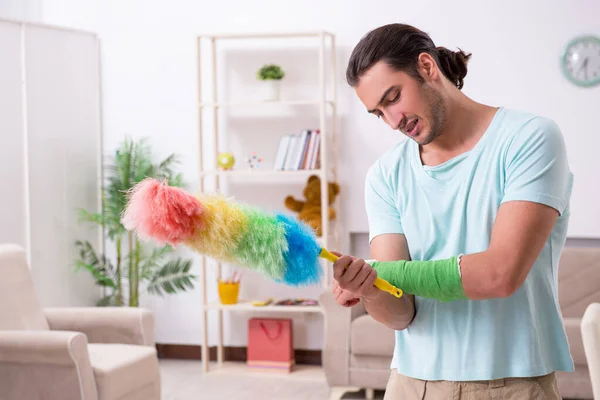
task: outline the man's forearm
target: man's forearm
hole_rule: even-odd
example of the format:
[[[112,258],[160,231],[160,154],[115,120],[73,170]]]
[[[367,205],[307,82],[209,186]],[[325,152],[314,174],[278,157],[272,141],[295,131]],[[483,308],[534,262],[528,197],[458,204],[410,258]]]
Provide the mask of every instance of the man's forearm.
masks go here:
[[[377,272],[378,277],[401,289],[405,293],[427,298],[431,298],[446,302],[462,299],[467,299],[463,288],[459,270],[459,264],[458,257],[452,257],[447,259],[423,261],[419,260],[413,261],[402,260],[394,261],[373,262],[372,266]]]
[[[508,297],[512,295],[524,282],[533,262],[528,260],[530,264],[525,264],[513,255],[487,250],[482,252],[465,255],[460,262],[457,256],[446,259],[422,261],[408,261],[404,260],[380,262],[376,261],[372,263],[373,268],[377,270],[378,276],[404,291],[404,293],[440,300],[445,302],[459,300],[479,300]]]
[[[407,328],[413,320],[415,313],[414,300],[414,296],[406,294],[399,298],[392,296],[388,292],[378,291],[376,297],[370,299],[364,298],[364,305],[367,312],[377,321],[392,329],[398,330],[402,330]]]

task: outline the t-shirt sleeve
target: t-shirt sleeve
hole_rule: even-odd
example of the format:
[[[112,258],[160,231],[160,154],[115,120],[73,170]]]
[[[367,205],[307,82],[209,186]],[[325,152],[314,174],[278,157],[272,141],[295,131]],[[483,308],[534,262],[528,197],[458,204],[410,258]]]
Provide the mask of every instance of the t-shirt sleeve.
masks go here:
[[[565,143],[559,127],[551,120],[539,117],[530,121],[515,137],[508,149],[505,166],[505,190],[502,202],[518,200],[535,202],[547,205],[554,208],[561,214],[565,211],[572,191],[572,175],[569,168]]]
[[[365,188],[365,201],[369,227],[369,242],[375,237],[382,234],[397,233],[404,233],[401,222],[401,219],[394,198],[394,193],[390,190],[390,186],[383,175],[379,164],[375,163],[369,170],[366,177]]]

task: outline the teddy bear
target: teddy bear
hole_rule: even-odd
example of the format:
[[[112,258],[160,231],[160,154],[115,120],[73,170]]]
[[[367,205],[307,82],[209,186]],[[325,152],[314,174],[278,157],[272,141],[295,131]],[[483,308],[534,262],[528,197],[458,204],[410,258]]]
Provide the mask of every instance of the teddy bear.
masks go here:
[[[285,197],[285,206],[292,211],[299,213],[298,218],[308,224],[315,232],[318,237],[322,236],[321,203],[321,179],[316,175],[311,175],[308,180],[303,192],[306,201],[296,200],[292,195]],[[338,183],[334,182],[329,182],[328,187],[329,191],[328,195],[329,205],[333,204],[337,195],[339,194],[340,190]],[[329,220],[333,220],[336,216],[335,210],[330,206],[328,210]]]

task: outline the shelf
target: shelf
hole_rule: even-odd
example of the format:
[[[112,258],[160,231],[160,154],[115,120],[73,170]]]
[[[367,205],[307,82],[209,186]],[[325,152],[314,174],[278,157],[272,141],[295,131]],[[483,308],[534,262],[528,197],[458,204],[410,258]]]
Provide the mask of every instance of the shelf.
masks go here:
[[[257,169],[253,170],[249,169],[247,170],[208,170],[200,172],[201,176],[215,175],[220,176],[251,176],[263,178],[267,178],[298,177],[307,177],[314,174],[320,175],[322,171],[321,169],[302,170],[287,170]]]
[[[218,157],[221,137],[221,119],[240,114],[258,118],[270,119],[277,114],[282,120],[308,112],[318,114],[319,124],[313,128],[320,130],[324,138],[335,138],[337,134],[337,118],[336,47],[334,34],[323,30],[305,32],[284,32],[216,33],[197,36],[196,48],[198,81],[195,108],[199,120],[198,133],[200,152],[208,151]],[[306,94],[292,94],[279,100],[267,100],[253,93],[257,82],[251,88],[248,96],[232,96],[220,93],[217,78],[218,69],[217,48],[221,46],[217,41],[223,39],[274,39],[299,39],[301,51],[306,51],[306,45],[313,41],[318,53],[317,75],[311,74],[317,87]],[[199,180],[214,178],[215,192],[229,195],[221,189],[231,186],[294,185],[314,174],[327,181],[330,174],[335,174],[338,156],[335,150],[330,158],[329,147],[336,141],[323,140],[319,149],[324,155],[319,168],[306,170],[275,170],[276,163],[260,165],[258,169],[251,169],[249,165],[235,164],[241,169],[221,170],[216,162],[206,163],[201,153],[199,159]],[[206,316],[213,310],[217,310],[217,352],[219,361],[215,369],[217,373],[236,373],[265,374],[251,369],[244,363],[223,363],[223,311],[242,312],[235,317],[246,318],[253,314],[289,314],[300,316],[320,317],[323,313],[322,306],[290,306],[280,305],[252,306],[253,296],[247,295],[247,299],[232,305],[221,305],[218,296],[207,297],[206,267],[202,269],[201,283],[204,290],[201,308],[203,319],[202,349],[206,352],[209,347],[209,329],[213,319]],[[299,366],[294,372],[280,376],[293,379],[317,379],[325,381],[323,372],[321,368]],[[329,234],[327,238],[316,237],[318,245],[331,248],[330,243],[339,241],[338,234],[339,224],[334,224],[327,219],[322,222]],[[319,259],[325,272],[322,283],[314,286],[321,291],[330,281],[331,263],[324,259]],[[251,138],[252,132],[243,131],[239,133],[245,139],[250,139],[248,145],[254,146]],[[209,138],[205,125],[211,125],[212,136],[205,147],[204,140]],[[209,358],[204,354],[203,362],[204,370],[208,372]],[[320,194],[322,203],[327,203],[327,190]],[[210,89],[210,96],[204,97],[204,88]],[[206,38],[208,42],[206,47],[201,44]],[[312,297],[298,294],[294,296],[289,297]],[[281,210],[277,212],[288,214],[288,210]],[[297,109],[293,107],[314,107],[303,109]],[[204,73],[205,66],[210,73]],[[283,41],[286,49],[290,46]],[[234,106],[241,109],[231,110]],[[272,297],[263,293],[265,298]],[[206,83],[204,77],[210,78]],[[270,196],[267,192],[263,197]]]
[[[320,306],[304,306],[300,305],[296,306],[280,306],[271,304],[266,306],[254,306],[251,301],[245,300],[240,300],[237,304],[227,305],[222,304],[219,302],[208,303],[205,307],[205,309],[235,311],[245,311],[243,312],[252,311],[262,312],[281,313],[322,313],[322,310]]]
[[[267,376],[277,376],[278,379],[308,381],[325,382],[325,376],[322,366],[298,364],[300,365],[295,365],[290,373],[273,371],[257,370],[248,367],[245,362],[238,362],[226,361],[220,365],[211,361],[209,374],[229,374],[237,376],[241,375],[246,376],[254,376],[263,378]]]
[[[197,35],[201,38],[220,39],[259,39],[282,38],[290,38],[313,37],[319,37],[322,35],[333,37],[332,33],[325,31],[308,31],[304,32],[258,32],[242,34],[243,33],[221,34],[207,34]]]
[[[214,107],[218,108],[231,107],[246,107],[269,106],[291,106],[314,105],[319,105],[323,102],[320,100],[284,100],[272,101],[252,100],[247,101],[237,102],[221,102],[215,103],[207,102],[199,103],[198,105],[200,109],[207,107]],[[330,100],[325,100],[324,103],[331,106],[335,106],[335,102]]]

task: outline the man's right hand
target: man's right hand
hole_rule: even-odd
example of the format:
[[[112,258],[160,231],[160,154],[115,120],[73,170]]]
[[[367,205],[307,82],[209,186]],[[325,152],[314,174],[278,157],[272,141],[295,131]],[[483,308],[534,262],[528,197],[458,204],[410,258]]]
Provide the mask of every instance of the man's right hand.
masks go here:
[[[333,282],[332,289],[335,298],[338,304],[345,307],[352,307],[360,302],[360,297],[347,290],[343,289],[339,286],[339,283],[334,277]],[[332,253],[340,258],[343,255],[341,253],[334,251]],[[353,256],[352,259],[356,259]]]
[[[360,302],[360,297],[356,296],[351,292],[341,288],[336,280],[334,279],[332,287],[335,299],[337,303],[345,307],[352,307]]]

